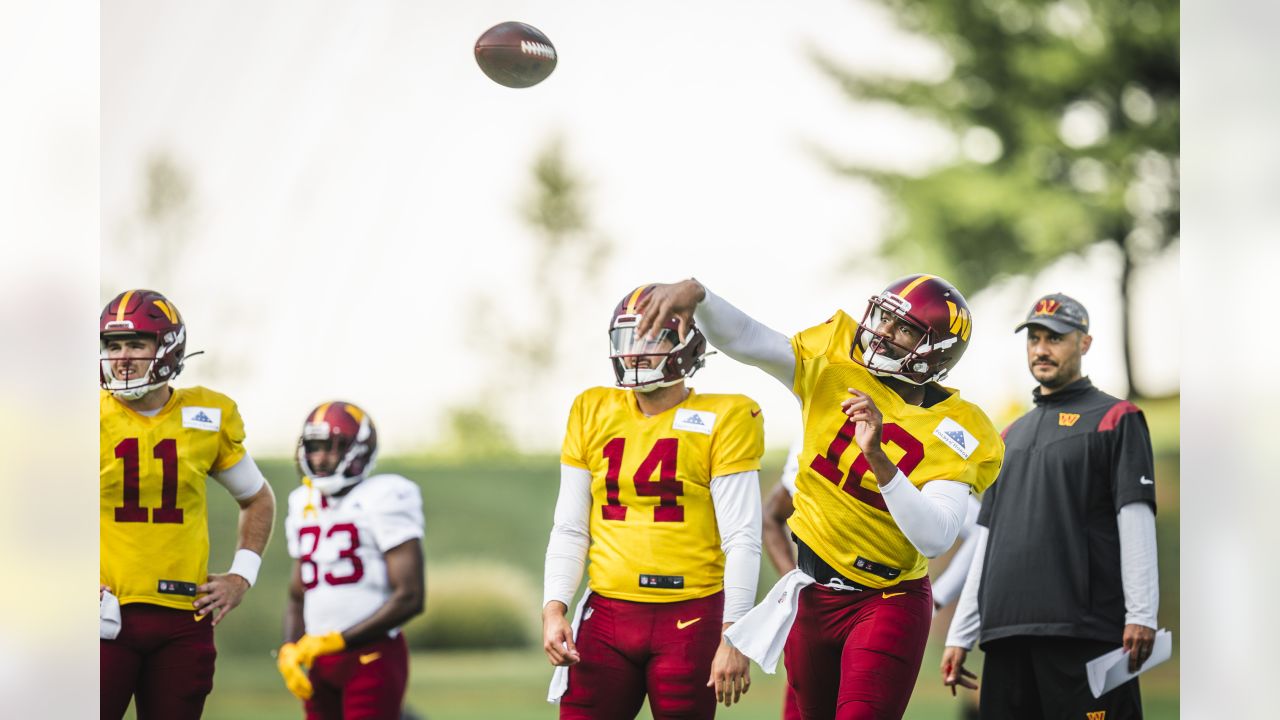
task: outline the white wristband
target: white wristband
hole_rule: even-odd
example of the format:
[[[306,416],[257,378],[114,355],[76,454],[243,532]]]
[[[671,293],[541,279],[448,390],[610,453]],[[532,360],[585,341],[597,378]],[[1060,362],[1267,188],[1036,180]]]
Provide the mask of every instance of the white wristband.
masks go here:
[[[245,578],[250,586],[255,584],[262,559],[257,553],[247,549],[238,549],[235,554],[233,562],[228,572]]]

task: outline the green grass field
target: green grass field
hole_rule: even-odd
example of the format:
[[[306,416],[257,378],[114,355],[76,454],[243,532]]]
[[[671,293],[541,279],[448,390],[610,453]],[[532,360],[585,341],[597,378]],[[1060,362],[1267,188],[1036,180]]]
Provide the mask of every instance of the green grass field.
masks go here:
[[[557,490],[558,462],[553,456],[464,464],[423,459],[387,459],[379,464],[380,471],[401,473],[421,484],[425,505],[428,584],[433,564],[465,564],[470,559],[499,560],[532,586],[540,587],[543,556]],[[219,659],[214,691],[208,702],[206,717],[215,720],[270,720],[300,717],[301,705],[284,689],[269,653],[278,645],[289,563],[279,524],[256,587],[218,630]],[[556,708],[543,702],[551,670],[538,647],[496,652],[431,652],[414,654],[408,703],[417,714],[435,720],[555,718]],[[1178,508],[1177,401],[1147,408],[1157,449],[1158,514],[1162,624],[1174,631],[1175,657],[1142,678],[1144,702],[1149,719],[1177,718],[1179,710],[1178,637]],[[907,719],[958,718],[957,702],[939,683],[937,667],[949,612],[937,619]],[[741,706],[722,711],[721,717],[751,720],[780,717],[784,675],[767,676],[753,666],[754,687]],[[235,505],[225,493],[210,492],[211,568],[222,569],[228,566],[234,545]],[[291,461],[262,461],[283,510],[285,496],[298,483]],[[768,457],[762,476],[767,491],[776,480],[781,454]],[[765,561],[759,591],[765,593],[776,578]],[[537,596],[529,599],[529,621],[534,624],[539,612]],[[980,672],[980,654],[970,664]]]

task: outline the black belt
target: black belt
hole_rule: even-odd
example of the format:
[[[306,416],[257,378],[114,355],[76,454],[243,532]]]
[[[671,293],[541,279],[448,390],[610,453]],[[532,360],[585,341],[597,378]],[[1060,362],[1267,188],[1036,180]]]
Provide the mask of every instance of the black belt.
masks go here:
[[[818,583],[836,588],[863,591],[872,589],[845,576],[837,571],[822,559],[805,543],[792,533],[792,538],[797,546],[797,565],[799,569],[815,579]]]

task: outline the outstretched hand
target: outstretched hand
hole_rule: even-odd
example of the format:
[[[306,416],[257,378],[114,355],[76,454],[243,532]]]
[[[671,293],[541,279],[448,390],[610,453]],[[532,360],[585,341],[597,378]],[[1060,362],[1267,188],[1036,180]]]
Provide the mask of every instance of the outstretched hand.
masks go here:
[[[650,292],[642,297],[637,307],[637,311],[641,316],[636,332],[638,337],[650,339],[667,319],[674,316],[678,319],[680,340],[684,340],[692,323],[693,312],[699,302],[705,299],[705,289],[693,278],[670,284],[654,284]]]

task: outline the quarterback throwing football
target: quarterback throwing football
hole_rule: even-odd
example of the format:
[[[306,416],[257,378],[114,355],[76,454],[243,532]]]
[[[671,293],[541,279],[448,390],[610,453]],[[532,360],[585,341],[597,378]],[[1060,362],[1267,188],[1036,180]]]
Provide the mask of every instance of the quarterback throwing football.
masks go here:
[[[172,389],[169,383],[183,370],[187,329],[175,305],[158,292],[132,289],[113,298],[100,316],[100,637],[100,717],[121,719],[133,698],[139,720],[199,718],[212,686],[216,653],[212,629],[238,604],[255,580],[272,529],[275,504],[273,493],[243,445],[245,430],[235,402],[224,395],[202,387]],[[225,574],[208,574],[207,477],[211,475],[230,492],[240,506],[237,549],[231,569]]]
[[[939,383],[960,359],[970,336],[971,320],[965,299],[948,281],[928,274],[898,279],[870,300],[860,323],[840,310],[825,322],[788,338],[752,319],[693,280],[655,287],[639,304],[641,337],[659,330],[652,318],[680,317],[682,331],[696,320],[716,347],[737,360],[759,367],[786,385],[801,400],[804,430],[790,529],[797,544],[797,569],[784,576],[761,604],[726,633],[729,641],[771,673],[784,646],[788,681],[804,719],[901,718],[919,671],[932,613],[927,560],[951,547],[965,518],[969,493],[985,489],[996,478],[1003,456],[1002,441],[983,411]]]
[[[278,667],[289,690],[303,701],[307,719],[347,719],[399,720],[408,678],[408,649],[399,627],[424,609],[423,533],[424,524],[420,491],[414,482],[395,474],[371,475],[377,455],[377,433],[368,413],[351,403],[328,401],[309,412],[298,445],[297,458],[303,484],[289,495],[286,528],[288,551],[295,558],[284,620],[285,641],[278,653]]]
[[[652,341],[638,335],[639,305],[652,289],[644,285],[625,296],[613,313],[608,334],[617,387],[591,388],[578,396],[571,407],[561,458],[561,483],[546,559],[543,610],[544,649],[555,670],[549,701],[560,701],[560,718],[618,720],[636,717],[647,694],[654,718],[713,718],[718,700],[730,706],[749,688],[748,659],[722,639],[722,631],[748,611],[754,602],[759,568],[761,523],[758,472],[763,451],[763,423],[759,406],[743,395],[699,395],[684,383],[702,365],[707,341],[692,324],[681,340],[676,317],[657,317]],[[569,624],[565,616],[590,556],[589,587]]]

